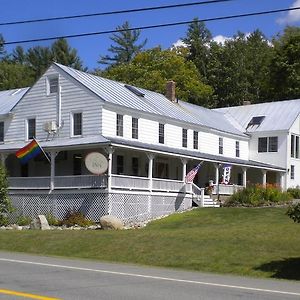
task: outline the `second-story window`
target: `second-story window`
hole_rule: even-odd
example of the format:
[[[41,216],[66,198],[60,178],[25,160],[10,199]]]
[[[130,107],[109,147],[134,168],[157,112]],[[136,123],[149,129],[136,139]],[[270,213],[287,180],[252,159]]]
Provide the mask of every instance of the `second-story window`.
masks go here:
[[[138,119],[136,118],[132,118],[132,138],[134,139],[138,139]]]
[[[187,145],[187,129],[184,129],[183,127],[182,132],[182,147],[185,147],[186,149]]]
[[[219,137],[219,154],[223,154],[223,138]]]
[[[294,180],[295,178],[295,166],[293,165],[291,165],[290,174],[290,179]]]
[[[194,131],[193,134],[193,147],[194,149],[198,149],[198,131]]]
[[[74,113],[73,116],[73,135],[76,136],[82,135],[82,113]]]
[[[262,153],[263,152],[278,152],[278,137],[276,136],[272,137],[259,137],[258,140],[258,152]]]
[[[58,76],[53,76],[55,77],[48,77],[48,95],[57,93],[58,92],[58,88],[59,82]]]
[[[236,151],[236,157],[240,157],[240,145],[239,141],[236,141],[235,149]]]
[[[0,142],[4,142],[4,122],[0,122]]]
[[[161,124],[160,122],[159,127],[159,143],[164,144],[164,124]]]
[[[117,136],[121,136],[122,138],[123,134],[123,115],[119,114],[117,114],[116,125],[116,134]]]
[[[36,137],[36,122],[35,118],[31,118],[33,119],[28,119],[27,122],[27,140],[32,139]]]
[[[268,153],[269,152],[277,152],[278,150],[278,137],[276,136],[274,137],[269,137]]]

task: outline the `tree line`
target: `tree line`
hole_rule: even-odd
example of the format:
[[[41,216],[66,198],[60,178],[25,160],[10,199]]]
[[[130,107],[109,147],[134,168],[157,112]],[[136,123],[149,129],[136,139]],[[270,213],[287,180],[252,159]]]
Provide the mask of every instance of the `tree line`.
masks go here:
[[[247,35],[239,31],[233,38],[221,43],[214,42],[211,33],[204,23],[196,19],[188,26],[185,36],[181,38],[184,45],[163,50],[160,46],[151,49],[143,50],[148,40],[140,41],[140,30],[130,30],[130,24],[126,22],[115,29],[121,30],[110,37],[112,44],[108,50],[110,55],[100,56],[98,63],[104,67],[89,71],[94,74],[158,92],[164,93],[166,81],[173,79],[176,83],[176,90],[178,98],[192,103],[208,107],[219,107],[241,105],[245,101],[256,103],[300,98],[300,28],[288,26],[279,34],[269,41],[261,31],[257,30]],[[66,39],[58,39],[49,47],[34,46],[26,51],[18,45],[11,54],[7,54],[3,45],[4,39],[0,34],[0,90],[30,86],[40,77],[53,61],[81,70],[87,71],[76,50],[69,45]]]

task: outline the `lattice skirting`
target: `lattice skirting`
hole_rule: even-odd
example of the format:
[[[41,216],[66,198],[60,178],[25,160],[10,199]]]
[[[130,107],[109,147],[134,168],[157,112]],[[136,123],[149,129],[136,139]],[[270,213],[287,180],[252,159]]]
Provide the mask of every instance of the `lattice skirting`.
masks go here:
[[[15,221],[19,215],[32,217],[35,217],[40,214],[51,214],[58,219],[63,219],[66,214],[69,210],[81,211],[87,218],[95,221],[99,221],[100,217],[108,214],[113,215],[123,220],[125,224],[131,223],[135,223],[153,219],[164,215],[168,215],[177,211],[182,211],[191,207],[192,203],[191,197],[185,194],[165,193],[152,193],[116,192],[108,193],[104,191],[87,190],[83,191],[55,191],[50,193],[44,192],[22,191],[10,191],[10,198],[15,209],[11,217],[11,221]]]

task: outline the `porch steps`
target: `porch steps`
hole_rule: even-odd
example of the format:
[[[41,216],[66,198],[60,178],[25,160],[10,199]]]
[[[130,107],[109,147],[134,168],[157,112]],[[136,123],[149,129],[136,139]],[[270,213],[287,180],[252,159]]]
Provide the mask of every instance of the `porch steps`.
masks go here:
[[[202,206],[201,201],[201,196],[193,197],[193,202],[199,207],[220,207],[220,204],[216,201],[210,198],[209,195],[204,195],[204,202]]]

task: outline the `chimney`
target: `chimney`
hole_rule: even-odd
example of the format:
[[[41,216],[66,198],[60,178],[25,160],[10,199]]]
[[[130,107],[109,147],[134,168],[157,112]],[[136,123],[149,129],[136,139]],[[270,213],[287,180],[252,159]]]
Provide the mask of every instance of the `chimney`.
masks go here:
[[[175,89],[176,83],[173,81],[168,81],[166,84],[166,95],[165,95],[169,100],[173,102],[177,102],[175,91]]]
[[[251,105],[251,101],[245,101],[247,100],[243,101],[243,106]]]

